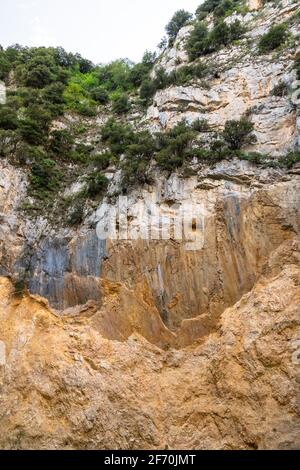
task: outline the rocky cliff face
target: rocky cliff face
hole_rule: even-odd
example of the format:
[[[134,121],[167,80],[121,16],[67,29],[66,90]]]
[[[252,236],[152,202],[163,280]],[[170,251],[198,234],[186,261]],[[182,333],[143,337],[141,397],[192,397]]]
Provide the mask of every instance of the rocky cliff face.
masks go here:
[[[123,448],[242,449],[299,448],[299,425],[300,255],[299,246],[300,218],[300,168],[260,167],[246,161],[235,159],[210,165],[194,164],[192,177],[175,173],[167,178],[157,172],[154,184],[131,191],[127,196],[128,208],[125,215],[128,233],[135,233],[135,237],[127,239],[120,232],[119,222],[115,225],[116,239],[101,240],[97,231],[116,212],[120,218],[118,202],[113,196],[118,183],[119,172],[106,173],[111,178],[110,193],[78,228],[65,228],[57,217],[55,223],[45,214],[34,221],[19,210],[28,184],[26,172],[16,168],[6,161],[0,161],[0,263],[0,448]],[[220,129],[228,119],[238,119],[251,109],[257,141],[251,149],[277,157],[297,147],[299,139],[298,109],[289,96],[270,96],[270,92],[281,80],[289,86],[296,78],[292,65],[296,45],[288,47],[276,55],[253,56],[254,40],[274,23],[289,19],[299,8],[299,4],[285,1],[281,7],[267,6],[260,10],[260,2],[251,2],[250,12],[239,19],[248,25],[248,36],[237,45],[222,50],[210,57],[219,67],[208,88],[198,81],[182,86],[172,86],[156,93],[153,104],[141,119],[141,125],[153,131],[171,128],[184,118],[191,122],[204,116],[214,129]],[[190,29],[188,25],[181,30],[173,47],[165,51],[156,67],[163,65],[169,73],[188,62],[182,44]],[[161,236],[164,221],[187,207],[193,208],[188,225],[189,237]],[[22,271],[28,275],[28,293],[16,298],[11,280]],[[141,237],[149,217],[153,215],[152,238]]]

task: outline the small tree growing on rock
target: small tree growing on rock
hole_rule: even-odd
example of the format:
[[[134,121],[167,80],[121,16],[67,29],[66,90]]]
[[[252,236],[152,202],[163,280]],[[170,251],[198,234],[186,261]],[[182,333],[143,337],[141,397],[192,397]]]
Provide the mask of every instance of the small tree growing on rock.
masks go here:
[[[239,150],[245,145],[253,143],[257,140],[254,134],[253,135],[254,125],[246,118],[244,117],[239,120],[230,120],[226,122],[224,130],[222,136],[227,145],[229,149],[234,150]]]
[[[167,25],[165,29],[169,38],[169,46],[173,45],[178,33],[180,30],[186,23],[188,21],[192,18],[192,14],[182,9],[180,10],[179,10],[175,13],[170,21]]]

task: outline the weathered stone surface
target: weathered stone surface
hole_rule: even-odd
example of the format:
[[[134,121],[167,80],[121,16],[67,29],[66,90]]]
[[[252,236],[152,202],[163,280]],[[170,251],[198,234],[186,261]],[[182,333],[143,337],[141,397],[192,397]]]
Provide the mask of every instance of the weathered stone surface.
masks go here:
[[[153,184],[128,193],[128,212],[121,212],[127,222],[129,238],[120,233],[120,219],[113,224],[117,240],[99,238],[98,229],[107,225],[110,215],[118,211],[118,202],[113,196],[118,192],[121,173],[114,168],[108,168],[109,194],[78,228],[65,228],[57,218],[55,226],[46,213],[35,221],[20,210],[28,182],[26,172],[0,160],[0,371],[0,448],[7,449],[233,449],[299,449],[300,423],[299,369],[300,359],[300,181],[299,164],[289,169],[255,166],[246,161],[233,159],[211,164],[192,162],[193,177],[184,178],[180,172],[167,177],[155,171]],[[221,130],[228,119],[237,119],[250,110],[258,142],[248,149],[279,156],[299,146],[299,111],[290,96],[274,97],[270,91],[282,80],[290,87],[296,76],[292,69],[297,47],[296,41],[278,54],[258,56],[256,50],[257,38],[275,22],[288,21],[300,5],[284,0],[280,6],[269,4],[257,12],[261,1],[249,1],[250,13],[226,18],[227,23],[239,19],[249,28],[245,39],[210,56],[217,66],[217,73],[209,78],[209,84],[195,81],[184,87],[172,87],[158,92],[142,123],[138,123],[139,113],[129,116],[129,121],[153,131],[170,128],[184,118],[191,122],[198,118],[208,119],[213,131]],[[183,46],[192,26],[186,26],[180,32],[174,46],[163,53],[156,66],[164,65],[168,73],[189,61]],[[173,227],[164,239],[158,238],[167,221],[181,212],[188,215],[185,236],[180,238]],[[12,281],[19,274],[26,274],[29,291],[17,298]],[[97,125],[102,125],[108,117],[104,114],[84,122],[92,125],[87,142],[97,139]],[[52,124],[54,129],[62,129],[78,121],[71,114]],[[84,179],[80,177],[63,195],[71,196],[82,190]],[[150,217],[152,221],[152,238],[144,239]],[[298,33],[295,23],[290,29],[295,37]]]
[[[63,320],[53,316],[45,306],[33,297],[26,297],[21,301],[11,301],[11,287],[8,281],[2,278],[0,284],[0,305],[1,338],[5,341],[7,352],[6,365],[0,369],[1,390],[0,403],[0,447],[7,449],[62,449],[101,449],[105,448],[140,449],[186,449],[299,449],[299,365],[294,363],[295,353],[294,345],[300,334],[299,321],[300,297],[299,244],[288,240],[271,257],[264,275],[250,292],[235,305],[222,314],[218,328],[196,346],[180,351],[162,351],[135,333],[124,342],[105,340],[96,330],[93,318],[81,317]]]
[[[172,86],[156,93],[153,104],[148,110],[144,123],[152,130],[169,129],[183,119],[192,122],[199,118],[206,119],[213,129],[221,130],[227,120],[238,119],[247,112],[252,112],[252,119],[254,123],[257,142],[250,149],[273,155],[281,155],[294,148],[299,139],[299,130],[297,124],[297,111],[290,95],[280,98],[271,95],[274,86],[283,80],[290,88],[296,77],[292,67],[297,48],[297,44],[279,54],[258,55],[256,49],[256,40],[269,29],[272,24],[290,20],[300,6],[296,3],[287,0],[283,6],[274,8],[271,3],[258,13],[252,12],[244,16],[234,15],[226,19],[227,23],[237,19],[247,26],[246,39],[241,40],[239,45],[229,46],[200,61],[209,63],[217,74],[217,79],[213,73],[204,80],[197,80],[186,86]],[[181,30],[173,47],[163,54],[157,66],[162,66],[168,73],[189,63],[184,47],[185,42],[193,26],[188,25]],[[250,9],[256,10],[261,2],[251,2]],[[297,36],[297,25],[292,25],[291,32]]]

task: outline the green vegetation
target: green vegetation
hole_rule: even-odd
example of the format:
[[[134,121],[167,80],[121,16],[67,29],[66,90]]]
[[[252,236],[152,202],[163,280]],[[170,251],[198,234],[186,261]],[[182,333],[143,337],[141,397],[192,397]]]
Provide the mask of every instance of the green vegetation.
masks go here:
[[[229,25],[222,20],[216,21],[212,30],[208,31],[207,25],[202,21],[198,21],[191,32],[186,44],[186,48],[190,60],[192,61],[203,55],[206,55],[217,51],[223,47],[242,37],[245,31],[245,29],[241,23],[237,20]]]
[[[107,178],[100,172],[93,172],[86,177],[86,188],[85,190],[87,197],[93,198],[98,195],[103,193],[107,188],[108,182]]]
[[[294,67],[296,71],[297,79],[298,80],[300,80],[300,53],[298,54],[297,55],[295,61]]]
[[[173,45],[178,33],[183,26],[192,18],[192,14],[184,10],[178,10],[173,16],[172,18],[165,28],[169,39],[169,46]]]
[[[148,104],[154,95],[158,90],[164,89],[172,85],[179,86],[183,86],[191,82],[192,80],[203,79],[216,72],[216,65],[209,63],[200,62],[192,65],[185,65],[175,69],[169,74],[167,74],[162,66],[156,70],[156,74],[154,79],[144,81],[140,89],[140,98],[144,104]]]
[[[277,49],[285,43],[288,37],[288,32],[287,25],[284,23],[283,23],[270,27],[269,31],[262,36],[259,42],[258,47],[260,53],[268,53],[272,51]]]
[[[248,119],[243,117],[239,120],[231,120],[226,122],[224,130],[222,136],[225,142],[230,150],[240,150],[243,146],[254,143],[256,141],[253,132],[254,127],[252,123]]]
[[[120,94],[122,95],[116,97],[116,99],[115,99],[112,107],[112,111],[117,114],[122,115],[120,114],[125,114],[129,112],[131,108],[131,106],[128,95],[124,94]]]
[[[218,66],[207,57],[199,60],[200,56],[206,56],[241,38],[246,29],[238,20],[228,25],[224,19],[234,11],[244,9],[244,2],[233,0],[207,0],[197,9],[197,19],[186,43],[186,48],[191,62],[198,59],[196,63],[177,67],[169,74],[161,67],[156,68],[154,77],[151,73],[157,56],[149,51],[145,53],[141,62],[135,64],[126,59],[96,66],[78,54],[69,54],[61,48],[26,48],[16,45],[4,49],[0,46],[0,80],[15,84],[7,93],[7,104],[0,106],[0,156],[10,159],[11,163],[28,168],[30,184],[27,193],[34,198],[35,210],[46,206],[56,199],[56,203],[65,209],[69,224],[75,226],[81,223],[89,205],[93,206],[93,199],[99,200],[107,190],[109,182],[104,173],[112,164],[121,170],[121,191],[125,193],[134,186],[152,183],[152,171],[154,167],[168,174],[179,168],[183,175],[191,174],[194,162],[212,164],[223,159],[238,157],[260,165],[266,164],[268,158],[257,153],[243,153],[243,147],[255,142],[252,123],[244,117],[238,121],[228,121],[222,133],[213,133],[206,120],[198,120],[192,123],[181,121],[171,130],[152,134],[145,130],[138,130],[126,123],[126,114],[140,106],[148,104],[156,92],[172,85],[183,86],[197,80],[205,87],[209,79],[218,73]],[[259,49],[262,53],[274,50],[281,46],[288,37],[287,26],[283,24],[272,27],[260,40]],[[166,27],[169,45],[173,45],[179,31],[193,16],[187,12],[179,9]],[[61,195],[68,184],[72,183],[83,174],[84,188],[75,196],[62,198],[58,203],[57,193]],[[78,114],[87,118],[96,116],[101,108],[104,116],[114,114],[101,128],[101,136],[97,136],[96,120],[84,119],[77,123]],[[299,153],[294,152],[277,161],[276,165],[289,168],[299,160]],[[279,82],[272,91],[273,96],[284,96],[287,92],[286,84]],[[214,25],[210,31],[203,20],[209,13],[214,15]],[[300,80],[300,56],[295,59],[295,68]],[[88,135],[90,144],[83,143],[89,129],[93,131]],[[210,133],[209,138],[202,142],[203,133]],[[61,117],[61,128],[56,120]],[[163,40],[162,47],[167,45]]]
[[[155,158],[159,167],[163,170],[171,172],[177,168],[181,167],[186,160],[190,159],[193,147],[196,143],[197,131],[191,126],[184,121],[182,121],[169,131],[165,133],[157,134],[158,147],[159,149]]]
[[[280,81],[277,85],[275,85],[273,89],[271,91],[271,95],[274,96],[279,97],[283,97],[288,95],[288,86],[284,81]]]
[[[294,151],[290,152],[285,156],[280,159],[279,160],[279,164],[284,167],[286,167],[289,169],[293,167],[293,165],[300,162],[300,152],[298,151]]]
[[[234,157],[245,158],[241,150],[244,146],[255,142],[255,137],[253,133],[253,124],[247,119],[243,117],[240,121],[227,121],[224,130],[221,134],[213,134],[207,120],[197,120],[190,124],[185,121],[181,121],[172,129],[166,132],[162,132],[152,135],[147,131],[134,131],[130,125],[122,125],[111,118],[102,129],[102,140],[109,150],[103,154],[98,155],[96,159],[100,160],[100,169],[106,168],[113,161],[122,171],[121,188],[122,192],[126,192],[135,185],[148,184],[152,182],[151,170],[155,161],[157,168],[170,173],[180,167],[185,175],[192,161],[211,163]],[[204,133],[211,133],[210,145],[202,143],[200,135]]]
[[[244,7],[245,2],[240,0],[207,0],[199,6],[196,11],[196,15],[199,20],[205,19],[208,14],[213,14],[215,18],[220,18],[225,17],[231,15],[235,11],[241,12],[245,11],[245,5]]]
[[[86,186],[85,197],[92,198],[101,193],[107,184],[101,172],[109,162],[98,156],[98,160],[93,154],[94,147],[78,143],[77,138],[81,131],[70,128],[61,130],[52,130],[52,122],[66,112],[72,112],[88,117],[96,115],[98,106],[109,106],[115,114],[121,116],[130,111],[132,96],[136,95],[141,84],[149,75],[156,57],[154,53],[146,52],[140,64],[134,64],[127,60],[118,60],[106,65],[95,66],[78,54],[69,54],[61,48],[26,48],[16,45],[6,49],[0,48],[0,79],[7,81],[9,75],[17,85],[16,90],[7,92],[7,104],[0,107],[0,155],[10,158],[11,162],[18,165],[27,165],[31,172],[29,194],[42,201],[50,201],[61,187],[63,182],[72,172],[69,165],[86,166],[88,175]],[[90,171],[92,163],[96,165],[97,171]]]

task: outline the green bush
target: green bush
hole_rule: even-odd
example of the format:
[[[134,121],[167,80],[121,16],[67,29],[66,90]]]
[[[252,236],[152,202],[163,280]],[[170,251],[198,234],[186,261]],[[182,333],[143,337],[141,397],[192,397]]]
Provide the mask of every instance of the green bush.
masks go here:
[[[292,151],[294,152],[290,152],[285,156],[280,159],[280,161],[281,165],[286,167],[289,169],[293,167],[293,165],[300,162],[300,152],[298,151]]]
[[[144,80],[145,80],[149,78],[149,73],[155,63],[156,55],[157,54],[146,51],[144,54],[143,58],[141,63],[134,65],[131,69],[129,74],[129,78],[130,84],[131,82],[135,88],[140,87]]]
[[[245,145],[250,144],[255,142],[255,137],[253,133],[254,125],[249,120],[245,118],[241,118],[240,120],[230,120],[226,122],[224,130],[222,136],[229,149],[233,150],[237,150],[241,149]]]
[[[101,131],[102,141],[109,146],[112,153],[117,156],[121,155],[125,150],[127,146],[134,142],[134,135],[133,131],[131,127],[127,125],[123,125],[119,123],[112,118],[110,118],[102,128]]]
[[[73,207],[68,216],[67,221],[68,225],[72,226],[76,226],[80,225],[83,221],[84,215],[84,206],[82,203],[78,203],[75,207]]]
[[[178,10],[173,16],[172,18],[165,28],[169,39],[169,45],[173,44],[176,38],[178,33],[183,26],[192,18],[192,15],[188,12],[184,10]]]
[[[175,69],[168,75],[165,70],[161,66],[156,72],[156,77],[152,80],[147,80],[143,82],[140,91],[140,97],[142,101],[146,104],[148,104],[152,97],[153,97],[157,90],[165,88],[172,85],[183,86],[190,82],[194,79],[201,79],[212,73],[213,69],[212,64],[208,65],[201,62],[197,64],[193,65],[185,65],[181,67]]]
[[[189,36],[188,40],[186,44],[186,49],[188,53],[190,60],[194,60],[203,54],[207,53],[209,48],[208,40],[209,34],[207,26],[204,22],[200,21],[195,24],[195,25]]]
[[[156,91],[156,89],[155,84],[153,80],[147,79],[142,82],[142,84],[140,88],[140,97],[143,102],[147,104],[149,101],[154,95]]]
[[[207,120],[205,119],[198,119],[193,122],[192,127],[195,131],[203,133],[208,132],[210,131],[210,127]]]
[[[100,86],[93,88],[91,91],[91,98],[96,102],[100,104],[104,105],[108,104],[109,100],[109,94],[107,90],[101,86]]]
[[[65,130],[55,130],[50,133],[48,145],[48,150],[56,156],[68,159],[72,150],[74,143],[74,139],[68,130],[64,129]]]
[[[7,60],[5,52],[1,49],[1,45],[0,47],[0,80],[5,80],[8,75],[10,71],[11,67],[11,65],[9,61]]]
[[[93,158],[93,162],[97,168],[97,169],[101,171],[107,169],[112,161],[116,160],[111,152],[105,152],[103,153],[94,155]]]
[[[283,23],[278,25],[272,26],[267,33],[262,36],[259,42],[258,47],[260,53],[267,53],[272,51],[278,48],[285,43],[288,37],[288,32],[286,24]]]
[[[41,145],[47,141],[49,127],[52,119],[50,112],[43,107],[38,105],[33,105],[26,108],[26,113],[23,119],[19,120],[18,126],[22,137],[27,143],[34,145]]]
[[[18,143],[19,141],[19,137],[16,131],[12,130],[6,130],[0,129],[0,156],[3,157],[7,157],[15,155],[17,148]]]
[[[202,19],[208,14],[213,12],[218,5],[220,4],[220,0],[206,0],[197,8],[196,12],[196,16],[201,18]]]
[[[149,170],[149,161],[144,159],[142,156],[136,155],[134,157],[128,158],[122,163],[121,168],[122,170],[121,187],[123,193],[127,193],[128,190],[136,185],[151,184],[152,180]]]
[[[57,190],[59,184],[58,175],[58,171],[55,162],[52,160],[42,156],[39,160],[33,163],[31,170],[31,184],[32,188],[38,191],[40,190],[45,191],[52,191]]]
[[[256,165],[262,165],[265,161],[266,157],[264,155],[257,152],[251,152],[247,153],[241,153],[239,156],[240,159],[249,161],[250,162]]]
[[[86,163],[91,159],[91,154],[94,149],[94,148],[91,144],[78,143],[75,148],[74,152],[72,152],[70,158],[74,160],[79,162]]]
[[[245,31],[244,26],[237,20],[229,25],[222,20],[218,20],[214,25],[213,29],[209,32],[205,23],[201,21],[197,22],[190,34],[186,44],[186,49],[190,60],[192,61],[203,55],[205,55],[214,52],[236,40],[242,37]]]
[[[12,130],[17,129],[18,125],[18,121],[16,112],[8,107],[3,105],[0,105],[0,128],[6,130]]]
[[[45,103],[49,103],[57,105],[63,105],[64,103],[63,93],[64,91],[64,85],[61,83],[54,83],[50,85],[49,85],[43,89],[42,96],[43,100]]]
[[[126,94],[123,94],[118,97],[115,100],[112,107],[112,111],[117,114],[119,114],[119,115],[128,113],[131,109],[131,104],[129,98]]]
[[[150,158],[153,154],[156,149],[156,145],[155,141],[153,137],[149,131],[141,131],[135,133],[133,141],[125,148],[125,154],[131,158],[132,157],[137,156],[146,158]]]
[[[196,11],[196,15],[198,19],[203,20],[208,14],[213,13],[215,18],[225,17],[231,14],[236,11],[240,4],[244,3],[239,0],[207,0],[198,7]]]
[[[190,153],[196,140],[196,131],[183,120],[172,129],[166,133],[157,135],[158,145],[159,150],[155,157],[158,165],[162,169],[170,172],[177,168],[181,167],[186,159],[190,157]]]
[[[271,91],[271,95],[274,96],[279,97],[283,97],[288,95],[288,86],[284,81],[280,81],[277,85],[275,85],[273,89]]]
[[[20,120],[19,125],[20,134],[24,140],[26,142],[32,145],[40,145],[45,143],[47,139],[47,134],[44,129],[39,122],[29,118]]]
[[[108,180],[103,174],[98,172],[94,172],[86,177],[86,187],[85,191],[87,196],[88,197],[92,198],[98,195],[103,193],[107,188],[108,184]]]

